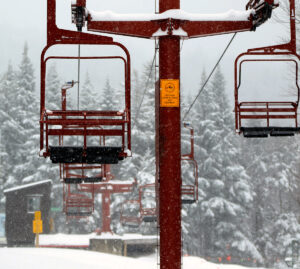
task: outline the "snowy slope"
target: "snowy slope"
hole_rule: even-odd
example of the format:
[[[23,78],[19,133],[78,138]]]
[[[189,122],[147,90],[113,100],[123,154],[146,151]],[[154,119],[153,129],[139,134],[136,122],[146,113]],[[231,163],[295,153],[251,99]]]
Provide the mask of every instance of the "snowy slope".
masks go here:
[[[155,239],[156,241],[157,236],[149,236],[138,234],[125,234],[121,236],[119,235],[107,233],[103,233],[100,235],[96,235],[95,233],[87,234],[65,234],[60,233],[56,234],[41,234],[40,237],[40,241],[39,241],[41,246],[89,246],[89,240],[94,238],[99,239],[121,239],[125,240],[148,239]]]
[[[0,248],[0,267],[7,269],[41,269],[39,268],[48,269],[67,269],[65,268],[80,269],[86,268],[93,269],[116,269],[114,268],[123,269],[157,269],[156,260],[156,255],[140,258],[130,258],[90,251],[81,250],[59,249],[35,248]],[[213,264],[197,257],[183,257],[183,269],[242,269],[247,267],[232,265]]]

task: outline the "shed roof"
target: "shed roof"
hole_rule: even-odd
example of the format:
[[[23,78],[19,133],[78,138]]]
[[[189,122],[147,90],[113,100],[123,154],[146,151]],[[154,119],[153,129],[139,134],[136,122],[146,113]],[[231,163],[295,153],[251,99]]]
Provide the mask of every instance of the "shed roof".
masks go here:
[[[6,189],[3,191],[4,193],[5,194],[9,192],[13,192],[15,191],[24,189],[39,185],[45,184],[47,183],[51,183],[52,185],[52,180],[50,179],[46,180],[45,180],[31,183],[19,186],[14,187],[7,189]]]

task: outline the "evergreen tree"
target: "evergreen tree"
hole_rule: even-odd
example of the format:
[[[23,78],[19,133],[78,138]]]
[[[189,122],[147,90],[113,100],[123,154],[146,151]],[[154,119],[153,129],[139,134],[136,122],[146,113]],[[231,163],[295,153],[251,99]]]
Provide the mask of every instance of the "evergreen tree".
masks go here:
[[[237,257],[241,257],[247,255],[260,259],[259,253],[255,249],[249,238],[249,229],[240,223],[247,223],[247,210],[251,205],[253,198],[253,193],[249,184],[249,177],[245,172],[243,166],[238,164],[238,151],[239,143],[232,131],[233,121],[225,92],[225,81],[220,69],[218,69],[212,81],[203,92],[200,96],[200,100],[196,107],[195,123],[196,129],[196,143],[201,148],[196,148],[196,153],[200,174],[200,187],[202,191],[201,199],[203,199],[201,205],[197,204],[193,210],[195,220],[191,227],[196,227],[201,226],[198,231],[198,240],[202,240],[198,244],[198,255],[211,256],[220,256],[231,255]],[[192,236],[196,235],[191,230]],[[204,80],[204,74],[201,79]]]
[[[34,71],[33,66],[28,55],[28,47],[27,43],[25,43],[21,62],[19,66],[19,69],[17,73],[17,85],[18,87],[15,98],[15,103],[16,115],[17,119],[24,128],[31,130],[36,126],[30,119],[32,119],[38,115],[37,104],[37,99],[35,93],[35,82]]]
[[[12,111],[14,108],[15,100],[14,100],[17,87],[16,73],[13,69],[11,64],[9,64],[7,70],[3,75],[0,80],[0,120],[1,124],[0,137],[0,179],[2,183],[0,185],[0,201],[2,202],[3,195],[2,194],[2,190],[16,184],[16,179],[13,173],[14,165],[18,160],[16,153],[16,148],[20,147],[24,140],[23,128],[20,125],[16,120]]]
[[[105,85],[102,91],[101,101],[100,108],[101,106],[101,110],[115,110],[117,101],[115,95],[115,91],[111,86],[109,78],[107,78],[105,84]]]
[[[38,156],[37,153],[38,146],[38,142],[39,126],[38,122],[39,116],[39,107],[36,94],[35,93],[35,80],[33,67],[28,54],[28,46],[25,42],[21,63],[17,74],[18,86],[16,93],[16,97],[17,119],[19,123],[23,128],[24,139],[23,144],[20,148],[15,151],[19,154],[19,159],[15,166],[14,171],[20,181],[30,176],[30,181],[33,180],[33,175],[36,169],[36,164]]]
[[[135,70],[133,71],[132,82],[132,114],[133,118],[135,116],[138,109],[138,107],[141,101],[142,96],[141,95],[143,90],[142,85],[142,83],[139,74],[137,70]]]
[[[145,93],[145,95],[140,97],[144,99],[137,118],[132,118],[132,148],[133,156],[132,158],[128,158],[120,163],[120,169],[118,172],[117,176],[124,179],[136,178],[139,186],[155,182],[155,123],[154,92],[154,80],[148,84],[148,89]],[[113,204],[114,212],[118,212],[117,208],[120,208],[122,201],[129,199],[138,199],[138,187],[134,192],[130,194],[126,194],[122,200],[115,200]],[[140,228],[140,231],[146,232],[155,230],[156,225],[149,227],[143,223]],[[145,68],[144,75],[151,69],[148,65]],[[143,90],[146,85],[141,84]],[[115,225],[116,229],[118,227],[116,223]],[[118,230],[122,231],[119,226]],[[147,82],[143,80],[145,84]]]
[[[46,78],[46,103],[45,105],[47,110],[61,110],[61,93],[62,83],[57,72],[57,69],[55,64],[53,64],[49,66],[49,67]],[[70,101],[68,97],[67,100],[67,104],[71,102]],[[67,94],[68,96],[68,91]]]
[[[81,90],[80,107],[81,110],[95,110],[99,109],[98,105],[99,101],[97,99],[97,95],[95,92],[95,90],[90,78],[89,74],[87,71],[84,83]]]
[[[243,142],[243,159],[240,163],[244,163],[248,173],[252,176],[251,184],[255,192],[254,201],[254,206],[252,212],[252,226],[253,240],[257,248],[263,257],[266,266],[272,266],[274,262],[273,257],[283,257],[289,241],[281,241],[277,239],[298,237],[295,227],[299,224],[293,223],[294,218],[293,214],[299,210],[299,201],[294,198],[294,194],[299,188],[297,173],[292,172],[298,165],[298,157],[295,156],[295,138],[284,138],[252,139],[248,139]],[[273,231],[281,229],[282,223],[292,225],[289,227],[287,226],[284,232],[285,236],[275,235]]]

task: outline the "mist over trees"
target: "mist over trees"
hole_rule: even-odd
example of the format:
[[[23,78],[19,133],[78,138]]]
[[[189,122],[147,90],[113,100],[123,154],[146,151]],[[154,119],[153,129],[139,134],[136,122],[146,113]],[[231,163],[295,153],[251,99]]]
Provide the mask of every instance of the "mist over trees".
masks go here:
[[[300,208],[298,195],[299,185],[299,153],[297,137],[287,138],[245,139],[234,134],[234,120],[232,110],[225,92],[227,84],[220,67],[197,100],[187,118],[195,129],[195,157],[199,166],[199,201],[191,205],[182,205],[183,249],[185,254],[196,255],[216,262],[230,256],[233,263],[253,265],[275,266],[284,259],[286,249],[293,239],[300,239],[299,212]],[[0,198],[2,211],[5,204],[3,190],[10,187],[46,179],[53,179],[52,207],[62,208],[62,184],[59,179],[58,166],[38,156],[39,146],[39,100],[36,94],[36,83],[33,66],[28,56],[28,46],[25,44],[19,66],[15,67],[9,64],[5,73],[1,74],[0,85],[0,120],[1,124],[0,143]],[[139,185],[155,182],[155,109],[154,71],[150,79],[149,87],[145,89],[152,63],[147,63],[143,70],[134,70],[132,76],[132,158],[128,158],[112,168],[117,180],[136,178]],[[80,109],[121,109],[124,96],[123,86],[113,87],[108,77],[102,87],[95,85],[87,72],[80,93]],[[63,212],[57,212],[52,215],[55,221],[55,232],[84,233],[93,232],[101,224],[101,195],[97,195],[95,203],[96,211],[88,223],[84,220],[67,224]],[[50,105],[49,109],[61,109],[61,86],[65,83],[56,71],[55,65],[50,65],[46,82],[47,92],[47,101]],[[113,195],[111,205],[112,229],[117,233],[127,232],[126,228],[120,225],[120,210],[122,202],[128,199],[137,199],[137,187],[133,193]],[[192,168],[182,163],[182,182],[193,184]],[[188,132],[182,127],[182,154],[188,153],[190,145],[190,137]],[[182,115],[186,112],[194,96],[182,96]],[[134,232],[155,233],[155,226],[149,227],[143,224]],[[68,93],[68,109],[77,107],[77,100]],[[199,88],[207,77],[204,71],[199,77]]]

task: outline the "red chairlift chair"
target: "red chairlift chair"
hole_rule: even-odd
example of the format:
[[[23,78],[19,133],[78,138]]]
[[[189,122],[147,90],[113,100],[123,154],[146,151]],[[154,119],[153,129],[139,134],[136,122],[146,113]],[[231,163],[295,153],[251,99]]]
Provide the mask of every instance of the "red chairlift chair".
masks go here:
[[[46,157],[50,157],[53,163],[82,163],[113,164],[131,155],[131,123],[130,100],[130,56],[127,49],[120,43],[114,42],[112,38],[103,36],[59,29],[56,25],[56,0],[48,0],[47,41],[47,45],[44,49],[41,56],[41,92],[40,115],[40,155]],[[116,59],[120,60],[124,63],[125,75],[125,107],[123,111],[108,111],[70,110],[68,111],[58,110],[51,111],[47,109],[45,102],[45,88],[46,70],[47,62],[54,59],[59,60],[75,60],[73,59],[88,60],[94,59],[103,60],[109,60]],[[91,45],[116,46],[122,49],[126,56],[85,57],[51,56],[46,58],[46,53],[50,47],[55,45]],[[117,146],[89,146],[86,139],[91,136],[114,137],[118,137],[120,141]],[[59,137],[61,140],[65,136],[81,136],[83,139],[83,144],[76,146],[65,146],[58,144],[50,144],[49,138]]]
[[[93,165],[85,164],[61,164],[61,177],[64,183],[69,184],[93,183],[101,182],[103,179],[103,174],[102,170],[104,165],[97,165],[91,164]]]
[[[153,182],[153,184],[149,184],[143,185],[139,187],[139,191],[140,211],[141,217],[143,222],[157,222],[157,216],[156,195],[156,186]]]
[[[190,204],[195,203],[198,199],[198,165],[194,157],[194,130],[192,126],[188,123],[184,121],[184,127],[188,129],[190,132],[190,138],[191,142],[190,153],[182,155],[181,160],[183,161],[187,161],[193,168],[193,170],[194,184],[186,184],[182,183],[182,185],[181,190],[182,200],[182,204]],[[184,179],[182,177],[182,182],[183,182]]]
[[[101,164],[88,164],[82,163],[74,164],[60,163],[60,177],[64,183],[69,184],[79,184],[84,182],[87,183],[93,183],[102,181],[103,177],[103,169],[105,165]],[[62,111],[66,111],[67,103],[67,90],[73,87],[76,82],[73,81],[65,83],[62,87],[61,91],[62,95],[61,97],[62,105]],[[62,125],[62,129],[71,128],[75,128],[79,126],[68,126]],[[59,136],[59,145],[63,145],[63,136]],[[105,143],[104,138],[100,137],[100,145]],[[66,117],[64,114],[62,117],[64,120]]]
[[[74,218],[85,218],[89,216],[93,213],[94,209],[94,195],[93,191],[90,195],[83,194],[78,191],[77,186],[78,185],[63,184],[63,199],[64,203],[63,208],[66,215],[67,219]]]
[[[110,171],[110,165],[106,165],[108,164],[102,166],[101,171],[102,169],[102,180],[98,182],[92,183],[94,184],[86,183],[83,181],[83,183],[78,185],[78,190],[82,192],[93,192],[96,194],[111,193],[109,194],[119,193],[132,192],[134,188],[135,185],[136,187],[136,179],[132,180],[134,181],[113,180],[114,178]]]
[[[290,0],[290,32],[291,38],[289,43],[259,48],[250,49],[245,53],[240,54],[235,61],[235,118],[236,132],[240,134],[242,133],[246,137],[259,137],[278,136],[292,136],[300,131],[298,126],[297,113],[299,102],[300,89],[298,83],[298,62],[300,58],[296,51],[296,37],[295,14],[295,0]],[[253,101],[241,102],[239,100],[239,89],[241,85],[242,64],[246,62],[291,62],[295,64],[295,74],[297,93],[297,97],[295,101],[283,102],[279,100],[258,102]],[[265,120],[265,127],[258,126],[244,127],[244,120],[248,120],[248,123],[258,119]],[[286,123],[282,126],[272,126],[271,121],[275,119],[278,119]],[[293,126],[287,126],[287,120],[294,122]],[[263,56],[269,56],[265,58],[257,58]],[[244,59],[240,59],[243,57],[247,57]]]
[[[41,116],[41,128],[43,129],[41,140],[44,141],[42,151],[44,148],[43,157],[49,156],[53,163],[90,163],[110,164],[117,163],[125,157],[127,157],[131,147],[130,142],[130,117],[129,107],[127,104],[124,111],[99,111],[77,110],[50,110],[44,109]],[[75,146],[49,145],[49,136],[62,138],[65,136],[83,136],[83,145]],[[89,146],[86,139],[91,136],[114,137],[119,137],[119,146]],[[123,57],[116,56],[106,57],[50,57],[46,58],[44,64],[50,59],[122,59],[125,65],[125,81],[128,77],[126,63]],[[126,93],[131,92],[127,88]],[[129,85],[128,81],[125,85]]]
[[[69,189],[72,187],[76,189],[76,196],[72,191],[70,195],[66,197],[71,198],[66,201],[68,207],[78,205],[79,210],[72,209],[76,212],[79,211],[81,214],[72,213],[78,217],[82,215],[88,210],[83,210],[82,207],[87,206],[88,202],[93,203],[96,194],[101,194],[102,198],[102,214],[101,225],[97,232],[112,232],[110,227],[111,221],[110,205],[111,203],[111,195],[118,193],[132,192],[134,187],[136,184],[136,180],[132,181],[123,181],[113,180],[114,178],[110,170],[110,165],[106,164],[99,165],[81,164],[61,164],[62,169],[61,174],[64,181]],[[84,199],[92,199],[89,201]],[[72,185],[73,182],[77,185]],[[138,213],[140,210],[138,207]]]
[[[142,220],[140,212],[140,201],[138,200],[128,200],[121,204],[121,210],[120,221],[122,225],[131,228],[138,228],[140,225]]]

